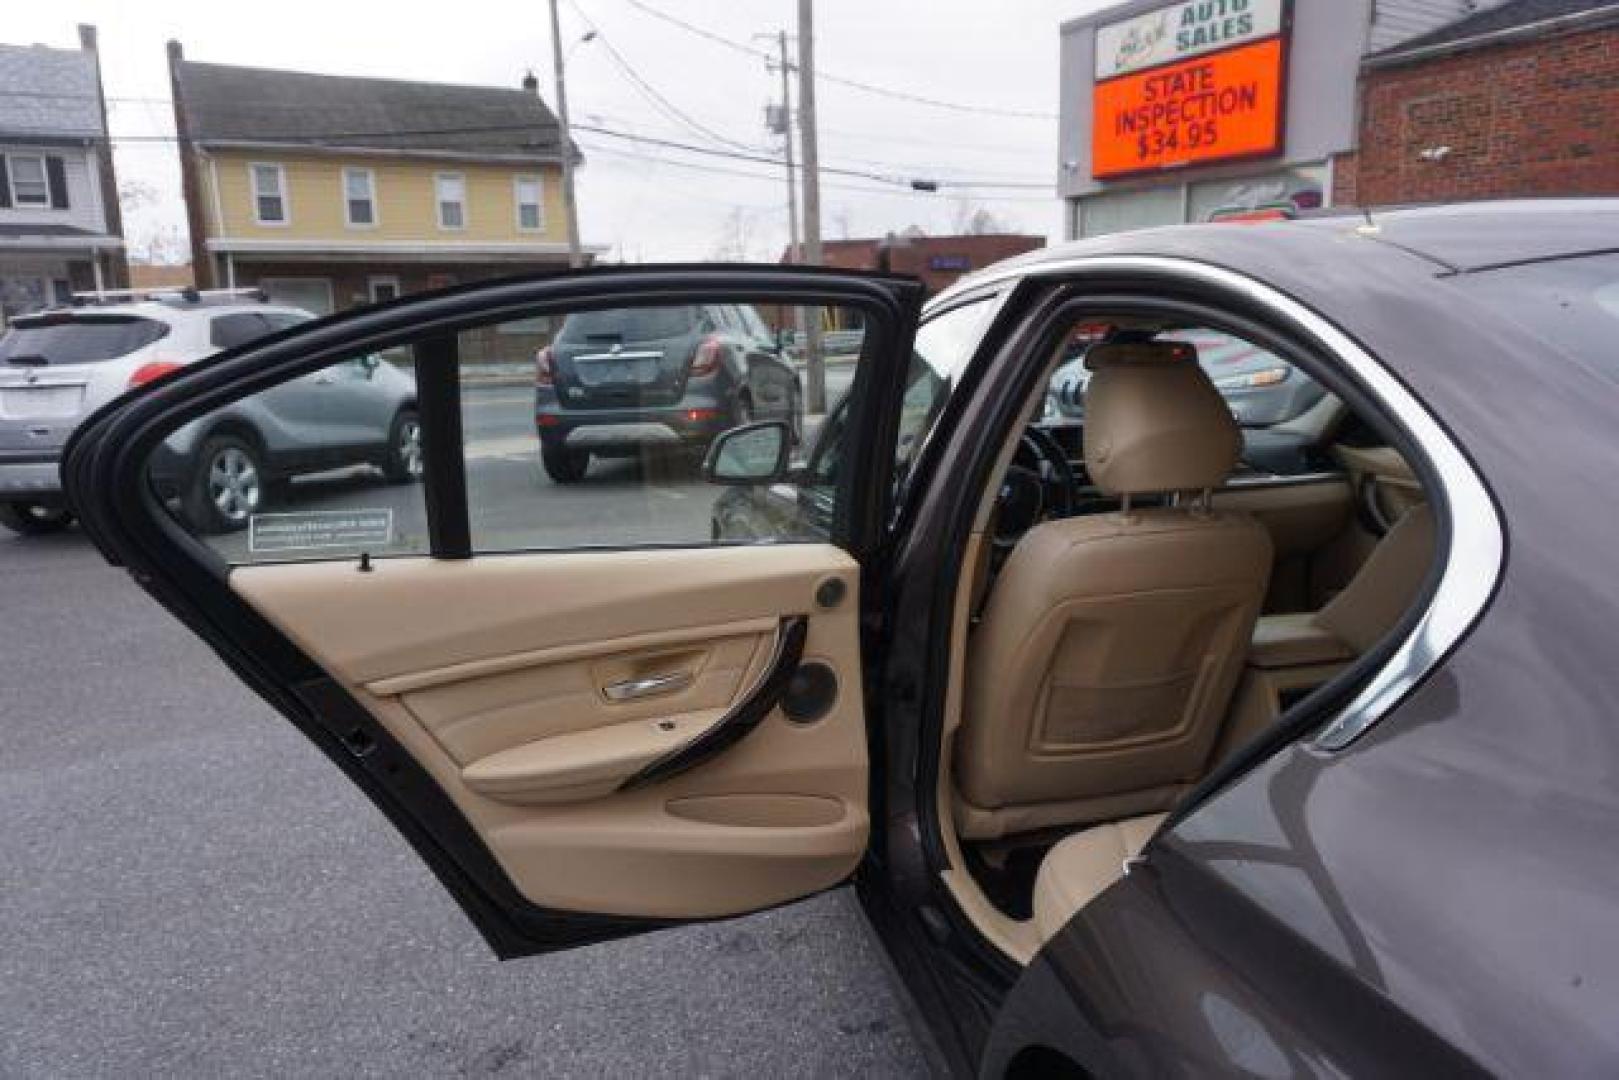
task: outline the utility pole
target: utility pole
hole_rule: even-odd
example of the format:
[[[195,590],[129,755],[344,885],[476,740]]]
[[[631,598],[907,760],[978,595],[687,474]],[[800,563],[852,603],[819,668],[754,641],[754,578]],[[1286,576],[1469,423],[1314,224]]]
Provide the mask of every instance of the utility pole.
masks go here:
[[[800,130],[803,143],[803,166],[804,262],[815,267],[822,263],[814,61],[813,0],[798,0],[798,28],[800,91]],[[811,312],[805,337],[807,387],[806,406],[808,413],[826,412],[825,368],[820,312]]]
[[[558,11],[558,0],[549,0],[549,4],[561,148],[562,195],[568,242],[570,267],[577,268],[583,265],[575,192],[573,152],[565,83],[564,57]]]
[[[789,263],[800,262],[800,247],[797,183],[795,172],[794,134],[792,121],[791,70],[788,58],[788,35],[784,29],[778,32],[779,62],[782,81],[782,95],[780,132],[784,137],[786,178],[787,184],[790,242],[788,258]]]

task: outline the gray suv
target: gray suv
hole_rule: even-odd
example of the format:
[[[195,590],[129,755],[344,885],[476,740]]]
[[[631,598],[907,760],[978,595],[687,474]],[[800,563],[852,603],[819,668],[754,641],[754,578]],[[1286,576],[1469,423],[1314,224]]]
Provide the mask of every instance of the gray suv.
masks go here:
[[[582,481],[592,456],[632,456],[658,449],[703,451],[718,432],[757,420],[785,421],[796,444],[802,428],[802,394],[799,373],[755,308],[748,304],[707,304],[663,307],[619,308],[570,314],[552,343],[536,355],[536,425],[545,472],[558,484]]]
[[[192,362],[311,320],[302,309],[270,304],[258,290],[188,290],[103,293],[79,297],[73,306],[16,317],[0,336],[0,524],[23,534],[56,531],[72,521],[57,475],[62,446],[81,421],[109,401]],[[409,480],[421,475],[421,456],[413,377],[369,358],[324,371],[273,389],[179,430],[154,468],[154,477],[200,530],[223,531],[245,527],[273,487],[299,473],[358,464],[377,464],[391,480]]]

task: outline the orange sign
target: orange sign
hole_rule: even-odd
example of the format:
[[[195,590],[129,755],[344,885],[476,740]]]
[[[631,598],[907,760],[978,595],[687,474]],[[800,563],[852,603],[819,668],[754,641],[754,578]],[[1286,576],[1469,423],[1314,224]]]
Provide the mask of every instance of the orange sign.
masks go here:
[[[1103,81],[1095,84],[1092,130],[1092,176],[1098,179],[1281,151],[1284,39],[1276,37],[1248,45]]]

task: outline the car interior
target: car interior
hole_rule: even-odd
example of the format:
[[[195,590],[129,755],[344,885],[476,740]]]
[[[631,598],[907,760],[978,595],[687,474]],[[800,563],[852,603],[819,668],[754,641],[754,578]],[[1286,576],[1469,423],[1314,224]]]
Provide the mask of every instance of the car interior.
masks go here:
[[[1072,916],[1118,879],[1179,801],[1223,760],[1385,638],[1417,597],[1434,557],[1434,521],[1415,471],[1336,395],[1324,391],[1301,413],[1263,429],[1242,429],[1198,352],[1199,329],[1133,315],[1086,326],[1051,358],[1071,402],[1074,359],[1083,359],[1082,409],[1054,410],[1035,399],[1002,453],[999,481],[987,489],[972,532],[957,602],[951,682],[944,725],[939,803],[950,861],[945,880],[966,916],[1004,953],[1023,963]]]

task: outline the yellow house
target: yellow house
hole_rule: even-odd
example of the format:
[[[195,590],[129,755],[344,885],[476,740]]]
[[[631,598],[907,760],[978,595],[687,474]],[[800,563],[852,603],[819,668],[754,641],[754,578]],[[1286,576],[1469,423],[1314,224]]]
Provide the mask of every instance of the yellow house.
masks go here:
[[[560,128],[529,75],[518,90],[312,74],[186,62],[178,42],[169,43],[169,60],[198,287],[263,287],[275,299],[322,313],[464,281],[567,266],[568,246],[560,178]]]

